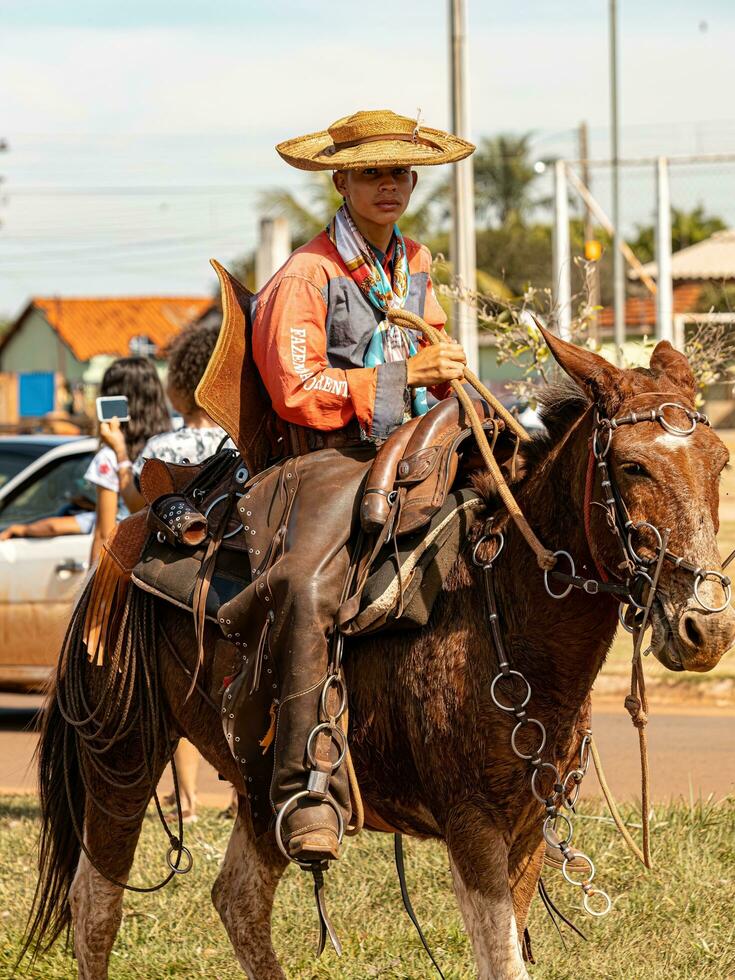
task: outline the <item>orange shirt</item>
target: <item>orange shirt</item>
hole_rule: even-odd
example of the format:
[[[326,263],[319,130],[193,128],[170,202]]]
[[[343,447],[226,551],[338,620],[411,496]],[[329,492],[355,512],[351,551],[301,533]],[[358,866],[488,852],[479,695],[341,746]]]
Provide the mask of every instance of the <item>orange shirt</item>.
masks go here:
[[[324,231],[296,251],[253,300],[253,355],[277,414],[289,422],[320,430],[338,430],[356,418],[368,440],[381,441],[403,422],[410,401],[406,383],[406,361],[399,361],[368,368],[363,366],[365,351],[384,313],[371,305],[352,279],[344,263]],[[436,298],[430,276],[431,256],[426,247],[404,238],[410,274],[410,289],[404,308],[418,314],[434,326],[442,329],[447,319]],[[425,342],[422,336],[415,338],[420,346]]]

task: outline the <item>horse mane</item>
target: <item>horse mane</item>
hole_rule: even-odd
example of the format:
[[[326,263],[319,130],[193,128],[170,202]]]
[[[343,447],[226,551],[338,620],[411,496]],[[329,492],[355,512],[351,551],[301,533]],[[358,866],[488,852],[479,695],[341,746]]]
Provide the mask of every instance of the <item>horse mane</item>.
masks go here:
[[[569,377],[563,376],[559,381],[548,384],[539,389],[537,396],[539,415],[544,427],[521,446],[518,459],[518,477],[513,484],[514,489],[521,488],[560,444],[573,425],[589,406],[590,400],[581,388]],[[497,505],[497,496],[491,477],[484,469],[472,474],[472,486],[492,508]]]
[[[522,447],[521,453],[525,474],[533,473],[537,468],[559,444],[572,426],[589,406],[590,400],[584,392],[572,379],[565,375],[557,382],[551,383],[541,388],[537,395],[539,415],[545,429],[535,434],[529,442]]]

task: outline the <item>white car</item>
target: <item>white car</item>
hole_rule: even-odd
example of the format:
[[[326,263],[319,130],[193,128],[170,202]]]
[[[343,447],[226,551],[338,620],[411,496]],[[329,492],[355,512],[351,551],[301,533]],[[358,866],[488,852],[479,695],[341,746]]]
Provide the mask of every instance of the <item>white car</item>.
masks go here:
[[[0,689],[30,690],[42,687],[56,663],[74,600],[87,570],[92,536],[88,533],[38,538],[15,538],[0,542]],[[26,524],[42,518],[70,514],[95,503],[95,488],[84,479],[84,474],[99,445],[95,438],[38,435],[0,438],[0,530],[12,524]]]

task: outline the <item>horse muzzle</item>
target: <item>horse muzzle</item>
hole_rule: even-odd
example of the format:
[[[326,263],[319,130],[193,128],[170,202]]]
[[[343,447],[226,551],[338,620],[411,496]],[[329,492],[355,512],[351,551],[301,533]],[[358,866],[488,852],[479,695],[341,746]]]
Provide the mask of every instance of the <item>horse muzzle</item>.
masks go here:
[[[683,609],[678,616],[666,616],[668,629],[664,643],[653,643],[653,651],[658,660],[669,670],[682,671],[706,672],[714,668],[723,656],[735,643],[735,609],[729,606],[723,610],[713,612],[690,607]]]

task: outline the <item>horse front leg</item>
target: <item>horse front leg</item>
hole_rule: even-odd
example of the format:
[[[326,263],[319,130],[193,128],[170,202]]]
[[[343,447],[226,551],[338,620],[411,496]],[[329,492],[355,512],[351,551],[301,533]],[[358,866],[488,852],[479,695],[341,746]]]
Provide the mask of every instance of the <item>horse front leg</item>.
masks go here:
[[[509,879],[508,848],[505,839],[485,813],[471,805],[464,805],[454,810],[447,827],[447,842],[455,892],[464,922],[472,943],[478,971],[478,980],[528,980],[528,974],[524,965]]]
[[[285,974],[281,968],[272,945],[271,932],[272,908],[276,889],[287,863],[278,850],[271,833],[255,839],[246,800],[239,796],[239,809],[220,872],[212,888],[212,901],[225,927],[239,962],[251,980],[285,980]]]

